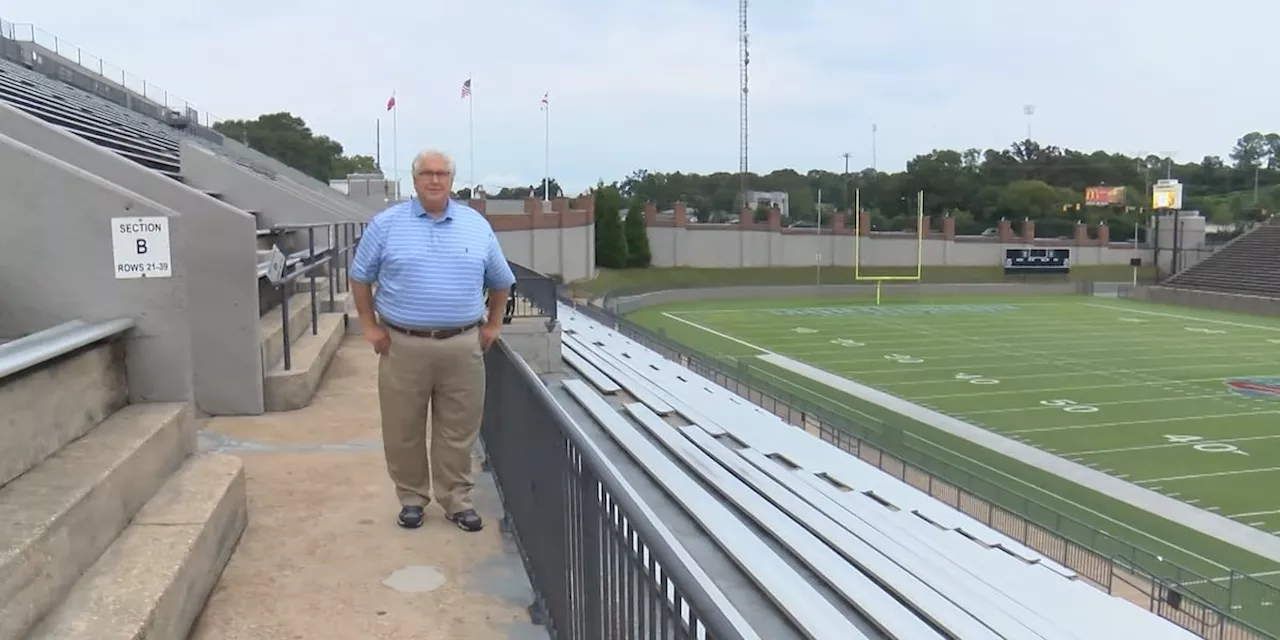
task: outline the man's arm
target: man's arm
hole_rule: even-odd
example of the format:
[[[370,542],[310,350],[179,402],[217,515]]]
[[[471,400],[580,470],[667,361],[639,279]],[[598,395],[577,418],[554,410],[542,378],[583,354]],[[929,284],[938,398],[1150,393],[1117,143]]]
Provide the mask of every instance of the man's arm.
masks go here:
[[[375,217],[366,228],[360,239],[349,272],[350,288],[362,329],[369,330],[377,327],[372,288],[372,284],[376,281],[380,270],[382,253],[385,242],[382,226],[379,222],[379,218]]]
[[[495,329],[501,327],[504,314],[511,287],[515,284],[516,279],[495,235],[491,232],[485,268],[485,284],[488,295],[488,305],[487,326]]]

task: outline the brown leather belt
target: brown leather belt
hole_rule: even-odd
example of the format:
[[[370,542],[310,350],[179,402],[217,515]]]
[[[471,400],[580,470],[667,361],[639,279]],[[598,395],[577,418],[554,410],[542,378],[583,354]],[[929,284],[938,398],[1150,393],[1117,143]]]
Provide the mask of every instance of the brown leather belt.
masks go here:
[[[468,325],[460,327],[441,329],[425,329],[421,330],[405,328],[392,324],[384,322],[384,326],[396,331],[413,337],[437,339],[445,339],[453,337],[480,326],[482,324],[479,320]]]

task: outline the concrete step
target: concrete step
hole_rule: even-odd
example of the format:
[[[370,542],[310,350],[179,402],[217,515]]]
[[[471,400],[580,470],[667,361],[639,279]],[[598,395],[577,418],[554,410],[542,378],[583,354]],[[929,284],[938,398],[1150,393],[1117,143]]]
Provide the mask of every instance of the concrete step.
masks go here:
[[[176,639],[186,638],[237,545],[247,523],[245,479],[241,461],[233,456],[207,454],[190,457],[183,467],[173,474],[102,556],[75,585],[64,601],[28,636],[28,640],[136,640],[144,638]]]
[[[80,438],[0,489],[0,601],[0,640],[18,640],[56,605],[80,576],[97,560],[164,481],[195,448],[195,421],[192,406],[182,403],[127,405]]]
[[[285,371],[282,361],[275,363],[264,376],[264,402],[267,411],[282,411],[295,410],[309,405],[323,379],[324,373],[337,350],[346,332],[346,315],[339,313],[323,313],[318,316],[316,336],[308,330],[294,343],[291,353],[291,368]]]
[[[0,424],[4,425],[0,430],[0,486],[21,475],[69,443],[80,437],[127,403],[127,392],[122,341],[108,341],[58,359],[36,370],[19,375],[0,384]]]
[[[260,317],[260,329],[263,371],[271,370],[283,357],[284,340],[282,322],[282,309],[278,306]],[[311,295],[307,294],[294,294],[289,297],[289,338],[291,343],[296,342],[304,333],[309,333],[311,318]]]

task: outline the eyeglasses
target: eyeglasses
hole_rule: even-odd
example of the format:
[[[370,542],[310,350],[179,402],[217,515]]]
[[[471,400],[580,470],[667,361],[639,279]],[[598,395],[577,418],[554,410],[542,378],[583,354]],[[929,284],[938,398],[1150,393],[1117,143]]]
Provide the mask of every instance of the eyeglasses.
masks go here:
[[[414,177],[427,178],[431,178],[441,180],[447,179],[451,176],[451,172],[439,170],[434,171],[426,170],[421,170]]]

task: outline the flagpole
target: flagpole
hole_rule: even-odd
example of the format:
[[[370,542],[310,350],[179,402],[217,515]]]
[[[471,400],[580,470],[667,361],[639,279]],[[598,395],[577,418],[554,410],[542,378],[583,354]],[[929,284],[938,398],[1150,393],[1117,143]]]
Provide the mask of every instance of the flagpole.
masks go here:
[[[380,116],[377,120],[376,131],[375,164],[380,173],[382,170],[380,159],[381,138],[380,127]]]
[[[469,144],[469,180],[473,199],[477,197],[475,192],[476,188],[474,168],[474,87],[469,85],[468,96],[467,94],[469,109],[469,126],[468,130]],[[471,82],[472,75],[469,71],[467,83]]]
[[[398,104],[393,104],[392,108],[393,120],[393,169],[395,189],[395,196],[398,202],[400,198],[401,186],[401,177],[398,171]],[[392,99],[395,100],[395,92],[393,89]]]
[[[548,99],[544,98],[545,113],[544,114],[544,202],[549,201],[549,116],[550,108]]]

